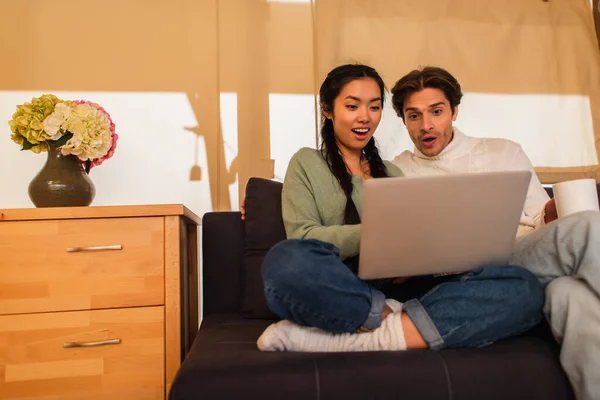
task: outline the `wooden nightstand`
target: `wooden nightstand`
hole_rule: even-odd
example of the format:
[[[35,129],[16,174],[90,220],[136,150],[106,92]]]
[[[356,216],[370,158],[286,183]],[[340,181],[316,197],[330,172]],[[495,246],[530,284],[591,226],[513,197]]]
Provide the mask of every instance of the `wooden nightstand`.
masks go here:
[[[198,294],[197,290],[198,230],[200,218],[181,205],[147,205],[24,209],[0,209],[0,399],[108,399],[112,400],[165,399],[175,375],[195,336],[198,326]]]

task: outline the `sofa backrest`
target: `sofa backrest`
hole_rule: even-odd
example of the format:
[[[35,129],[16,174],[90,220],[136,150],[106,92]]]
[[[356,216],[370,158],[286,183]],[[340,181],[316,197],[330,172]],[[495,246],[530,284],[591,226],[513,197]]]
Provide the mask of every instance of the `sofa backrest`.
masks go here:
[[[262,263],[267,252],[277,243],[286,239],[286,235],[282,217],[282,207],[281,203],[282,183],[261,178],[250,178],[246,187],[245,206],[246,210],[245,231],[244,237],[245,241],[242,280],[244,287],[241,303],[241,312],[244,317],[251,318],[275,319],[278,317],[268,308],[264,293],[264,288],[261,271]]]
[[[240,212],[216,212],[204,214],[202,228],[203,268],[202,280],[203,292],[203,307],[205,315],[217,313],[239,313],[246,318],[277,319],[276,315],[269,310],[265,299],[261,273],[262,262],[269,249],[279,241],[286,239],[281,210],[282,183],[261,178],[251,178],[248,182],[245,196],[246,220],[242,221]]]
[[[238,313],[241,305],[241,295],[243,288],[241,275],[244,252],[244,223],[241,219],[241,212],[211,212],[203,214],[201,227],[202,233],[202,273],[201,277],[202,291],[202,304],[204,315],[223,313]]]

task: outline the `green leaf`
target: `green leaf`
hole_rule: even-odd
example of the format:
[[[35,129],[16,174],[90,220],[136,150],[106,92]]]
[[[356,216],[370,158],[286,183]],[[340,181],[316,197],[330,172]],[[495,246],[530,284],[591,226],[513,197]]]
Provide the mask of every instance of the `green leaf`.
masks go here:
[[[33,146],[33,144],[28,141],[25,139],[24,139],[21,150],[22,151],[31,149]]]
[[[64,145],[73,135],[72,133],[68,132],[66,134],[55,141],[53,141],[55,147],[60,147]]]

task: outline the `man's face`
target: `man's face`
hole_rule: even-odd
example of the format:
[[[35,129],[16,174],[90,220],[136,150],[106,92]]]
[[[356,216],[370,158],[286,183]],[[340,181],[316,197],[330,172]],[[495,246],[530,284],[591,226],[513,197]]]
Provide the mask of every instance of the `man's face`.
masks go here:
[[[429,157],[437,156],[451,141],[453,137],[452,124],[456,119],[458,111],[458,107],[451,108],[448,100],[441,90],[433,88],[426,88],[408,96],[405,101],[403,110],[404,116],[404,123],[415,146],[420,152]]]

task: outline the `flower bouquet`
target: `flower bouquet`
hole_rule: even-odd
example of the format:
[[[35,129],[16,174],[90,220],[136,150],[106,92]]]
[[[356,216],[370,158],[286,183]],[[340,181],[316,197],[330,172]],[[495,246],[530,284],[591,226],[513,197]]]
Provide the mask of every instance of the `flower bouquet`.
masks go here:
[[[39,207],[54,206],[68,206],[89,205],[95,196],[95,188],[88,175],[93,166],[97,166],[113,156],[116,147],[118,136],[115,132],[115,126],[109,114],[99,105],[88,101],[78,101],[62,100],[51,94],[47,94],[18,106],[9,123],[12,140],[21,146],[21,150],[29,150],[35,153],[48,152],[47,163],[29,185],[29,195],[34,204]]]

